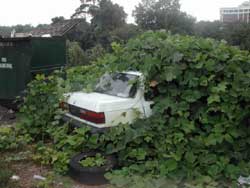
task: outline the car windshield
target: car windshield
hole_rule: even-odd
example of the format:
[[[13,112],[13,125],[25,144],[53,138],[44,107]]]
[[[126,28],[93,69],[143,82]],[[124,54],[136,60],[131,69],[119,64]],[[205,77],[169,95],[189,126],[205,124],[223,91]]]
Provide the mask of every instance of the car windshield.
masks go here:
[[[106,94],[114,96],[122,97],[127,98],[133,98],[135,95],[137,91],[137,84],[138,76],[130,74],[122,73],[116,73],[112,74],[105,74],[100,80],[96,87],[95,92]]]

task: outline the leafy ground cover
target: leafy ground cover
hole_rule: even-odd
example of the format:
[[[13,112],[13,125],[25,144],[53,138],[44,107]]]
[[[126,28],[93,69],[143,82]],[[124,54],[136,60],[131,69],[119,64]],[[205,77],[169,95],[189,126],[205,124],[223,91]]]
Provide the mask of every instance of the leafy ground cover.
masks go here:
[[[106,164],[107,162],[104,156],[103,156],[99,153],[96,154],[96,155],[92,157],[88,157],[84,159],[79,162],[83,167],[100,167]]]
[[[165,32],[147,32],[131,40],[125,46],[113,43],[113,53],[106,55],[89,66],[69,68],[66,73],[58,72],[49,77],[37,76],[36,80],[29,84],[28,94],[20,111],[20,121],[17,129],[19,135],[31,138],[28,142],[35,144],[35,154],[34,159],[44,165],[52,166],[55,172],[62,174],[66,172],[69,158],[77,152],[89,150],[98,150],[107,154],[117,154],[121,169],[107,174],[113,185],[119,187],[147,187],[163,187],[167,184],[182,187],[236,187],[236,179],[241,175],[250,175],[249,151],[250,137],[250,57],[248,52],[229,46],[224,42],[186,36],[172,35]],[[98,77],[106,72],[115,72],[125,70],[140,70],[145,76],[145,92],[153,97],[155,103],[153,116],[146,120],[138,120],[131,125],[123,125],[114,128],[103,134],[91,134],[87,128],[70,130],[68,126],[60,124],[60,119],[63,112],[59,107],[59,101],[63,99],[62,94],[66,92],[81,90],[87,92],[91,90]],[[153,80],[158,86],[152,90],[149,86]]]
[[[19,146],[18,148],[12,149],[6,149],[1,151],[0,160],[0,187],[3,188],[88,188],[90,186],[82,185],[74,181],[70,178],[66,176],[63,176],[59,174],[55,174],[51,168],[51,167],[42,164],[34,160],[35,154],[35,149],[34,145],[27,144],[25,147]],[[47,178],[44,180],[34,179],[34,175],[43,177]],[[93,186],[90,188],[106,188],[106,185],[102,186]],[[21,179],[15,180],[10,179],[12,176],[16,176]],[[15,126],[14,124],[10,126]],[[0,125],[0,130],[2,129]]]

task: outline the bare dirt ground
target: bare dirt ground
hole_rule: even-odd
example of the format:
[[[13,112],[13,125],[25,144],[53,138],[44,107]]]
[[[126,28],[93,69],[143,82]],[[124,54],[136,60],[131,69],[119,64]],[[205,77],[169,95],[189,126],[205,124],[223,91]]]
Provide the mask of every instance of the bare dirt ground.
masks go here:
[[[50,170],[44,167],[40,166],[37,165],[31,162],[27,163],[21,163],[13,165],[12,168],[15,169],[16,175],[20,177],[19,183],[17,184],[21,187],[19,188],[36,188],[36,186],[39,180],[34,180],[34,175],[39,175],[43,177],[46,177],[50,171]],[[70,178],[66,176],[58,176],[54,181],[53,187],[50,188],[106,188],[106,186],[105,185],[101,186],[89,186],[80,184],[74,181]]]
[[[14,176],[18,176],[20,179],[17,181],[12,181],[12,183],[16,186],[12,188],[39,188],[38,184],[45,180],[40,180],[34,179],[34,176],[37,176],[46,177],[46,179],[50,179],[50,174],[52,174],[52,170],[48,167],[40,165],[34,163],[30,157],[30,155],[21,160],[17,160],[17,161],[13,160],[13,157],[15,158],[15,157],[19,158],[20,154],[27,152],[27,151],[31,153],[30,148],[25,148],[24,151],[14,151],[3,153],[1,153],[0,160],[7,160],[12,158],[13,161],[9,162],[8,163],[9,168],[11,169],[14,174]],[[84,185],[74,181],[70,177],[66,176],[61,176],[57,175],[59,176],[53,176],[53,185],[51,185],[47,188],[107,188],[107,185],[96,186],[92,186]]]

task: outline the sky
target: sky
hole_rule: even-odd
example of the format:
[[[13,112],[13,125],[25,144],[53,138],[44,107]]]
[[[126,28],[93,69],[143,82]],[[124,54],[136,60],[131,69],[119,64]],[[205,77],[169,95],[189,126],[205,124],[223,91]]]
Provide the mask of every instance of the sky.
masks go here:
[[[37,24],[50,23],[52,18],[58,16],[65,16],[63,17],[68,18],[73,14],[75,9],[80,5],[80,0],[1,0],[0,15],[0,25],[5,25],[7,26],[21,24],[30,24],[36,26]],[[180,0],[182,5],[181,9],[191,15],[197,18],[198,21],[203,20],[207,20],[211,21],[219,19],[219,9],[222,7],[232,7],[237,6],[245,0],[184,0]],[[132,17],[132,11],[136,5],[141,1],[139,0],[111,0],[114,2],[119,4],[124,7],[125,10],[128,15],[127,21],[133,24],[134,20]]]

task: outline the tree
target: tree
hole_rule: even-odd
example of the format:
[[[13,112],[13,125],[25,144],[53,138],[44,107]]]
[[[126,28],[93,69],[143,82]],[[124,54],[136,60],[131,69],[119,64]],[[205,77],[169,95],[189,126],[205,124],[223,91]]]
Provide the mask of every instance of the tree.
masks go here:
[[[65,20],[66,19],[62,16],[58,16],[60,17],[55,17],[50,20],[52,20],[52,24],[54,24]]]
[[[72,28],[70,32],[66,33],[65,36],[68,40],[73,41],[81,41],[84,37],[85,42],[84,43],[86,46],[87,42],[87,36],[90,28],[90,24],[84,19],[82,19],[80,23],[78,23],[76,27]]]
[[[246,50],[250,50],[250,25],[246,23],[228,23],[226,24],[219,21],[210,22],[204,21],[202,21],[195,24],[195,34],[202,37],[209,38],[213,38],[219,40],[226,40],[229,44],[240,47],[241,49]]]
[[[195,19],[185,13],[180,11],[180,5],[179,0],[142,0],[142,1],[136,8],[133,13],[133,15],[136,19],[136,23],[143,29],[148,30],[148,29],[153,30],[165,29],[177,33],[192,34],[193,32],[193,28],[195,21]]]
[[[20,25],[10,26],[0,26],[0,36],[9,37],[10,37],[10,33],[14,30],[18,33],[28,33],[34,29],[36,27],[32,27],[34,26],[28,24],[24,25],[22,25],[18,24]]]
[[[69,65],[73,66],[82,64],[86,64],[87,62],[84,51],[83,51],[78,42],[73,42],[67,41],[67,49],[68,59]]]
[[[122,7],[114,3],[110,0],[83,0],[81,5],[72,16],[72,18],[77,18],[81,17],[88,18],[85,20],[91,24],[86,28],[86,32],[81,36],[80,42],[81,40],[81,45],[84,50],[87,50],[92,48],[99,44],[106,49],[110,49],[110,45],[112,41],[112,31],[119,28],[124,26],[126,23],[126,19],[127,15]]]
[[[90,8],[96,7],[96,0],[81,0],[81,4],[80,7],[78,7],[75,11],[75,13],[71,16],[72,20],[74,18],[85,18],[87,21],[88,16],[90,16],[89,9],[90,11]]]
[[[103,30],[112,30],[122,26],[126,23],[126,19],[127,15],[122,7],[117,4],[115,4],[110,0],[99,0],[98,6],[96,7],[91,7],[89,11],[93,18],[92,17],[91,24],[96,28],[94,29]]]
[[[142,31],[137,25],[131,24],[125,24],[125,25],[116,29],[112,31],[111,32],[112,40],[120,43],[122,42],[126,42],[130,39],[142,33]]]
[[[212,21],[214,22],[206,21],[201,21],[195,24],[195,33],[198,37],[199,36],[207,38],[222,39],[224,34],[226,34],[223,31],[223,23],[219,21]]]
[[[250,25],[246,23],[233,23],[235,24],[230,24],[224,25],[223,29],[224,33],[224,39],[228,41],[231,44],[235,46],[237,46],[244,50],[250,50]]]
[[[98,44],[99,44],[106,49],[110,49],[110,45],[112,41],[112,31],[125,25],[126,23],[126,16],[127,16],[123,8],[117,4],[115,4],[110,0],[99,0],[97,5],[91,6],[89,10],[89,14],[92,16],[90,27],[88,30],[88,32],[82,39],[82,47],[86,50],[92,48]]]

